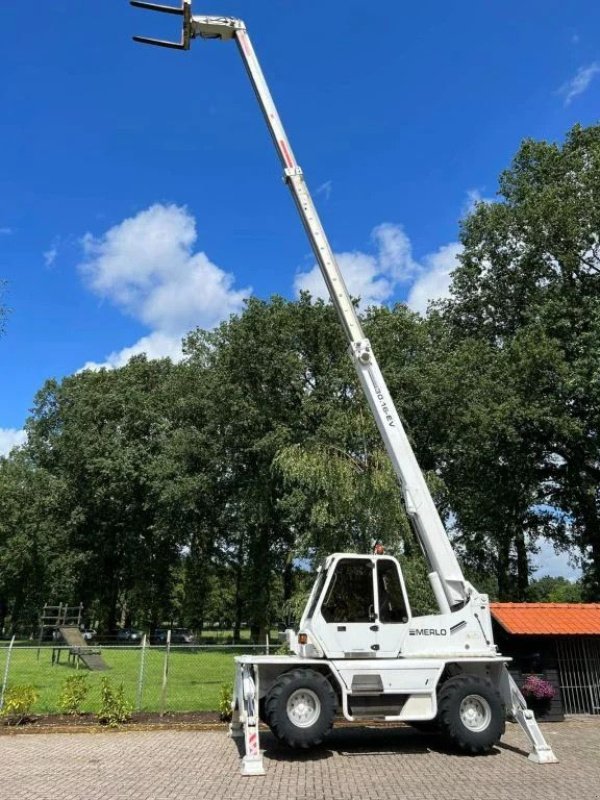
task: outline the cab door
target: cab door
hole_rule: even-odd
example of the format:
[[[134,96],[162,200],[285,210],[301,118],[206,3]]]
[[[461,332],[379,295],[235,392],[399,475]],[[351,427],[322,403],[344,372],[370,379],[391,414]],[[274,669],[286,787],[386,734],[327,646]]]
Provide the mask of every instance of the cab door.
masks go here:
[[[377,654],[377,622],[375,606],[375,567],[374,560],[370,558],[341,558],[334,566],[325,589],[324,596],[317,614],[313,616],[312,624],[320,640],[325,646],[326,654],[332,658],[374,658]]]
[[[391,558],[377,558],[375,569],[376,611],[377,615],[376,632],[378,646],[376,651],[378,658],[395,658],[401,653],[403,644],[408,632],[408,625],[410,618],[410,611],[403,582],[397,562]]]

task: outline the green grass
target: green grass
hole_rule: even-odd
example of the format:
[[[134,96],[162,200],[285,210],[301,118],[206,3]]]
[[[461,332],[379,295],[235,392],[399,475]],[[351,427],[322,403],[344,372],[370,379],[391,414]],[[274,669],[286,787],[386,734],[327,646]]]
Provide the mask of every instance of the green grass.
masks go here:
[[[86,674],[90,690],[82,710],[92,712],[98,710],[100,678],[107,675],[116,686],[123,682],[127,699],[135,705],[140,670],[141,648],[121,649],[102,647],[102,656],[109,669],[103,672],[91,671],[81,666],[78,673],[74,666],[67,663],[67,651],[62,653],[60,663],[52,665],[52,647],[42,647],[38,661],[37,648],[14,648],[11,659],[8,686],[31,684],[40,696],[32,711],[39,714],[60,713],[58,702],[61,690],[67,677],[76,674]],[[232,682],[234,673],[234,655],[245,652],[243,646],[230,651],[202,650],[191,651],[174,648],[170,653],[165,711],[217,711],[221,685]],[[165,648],[147,648],[145,664],[141,711],[161,711],[161,695]],[[3,647],[0,651],[0,683],[4,674],[6,651]]]

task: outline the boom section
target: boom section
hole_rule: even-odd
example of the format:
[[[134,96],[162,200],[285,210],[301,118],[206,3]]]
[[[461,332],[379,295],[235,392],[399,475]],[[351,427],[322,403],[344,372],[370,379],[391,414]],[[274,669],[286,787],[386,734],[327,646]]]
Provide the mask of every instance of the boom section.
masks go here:
[[[238,19],[210,17],[192,17],[193,35],[205,38],[235,39],[282,165],[286,182],[290,190],[331,298],[348,340],[352,359],[401,487],[407,514],[432,570],[437,574],[432,581],[438,600],[443,610],[460,607],[467,601],[469,589],[410,443],[369,343],[365,336],[342,275],[280,117],[244,23]]]

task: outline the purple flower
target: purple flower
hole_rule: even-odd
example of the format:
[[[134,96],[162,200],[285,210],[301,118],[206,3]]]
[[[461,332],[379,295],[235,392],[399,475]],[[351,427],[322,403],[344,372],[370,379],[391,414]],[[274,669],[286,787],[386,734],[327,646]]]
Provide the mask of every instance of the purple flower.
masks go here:
[[[540,700],[545,699],[552,699],[555,694],[555,690],[552,684],[546,680],[536,675],[528,675],[522,686],[522,692],[525,697],[532,697]]]

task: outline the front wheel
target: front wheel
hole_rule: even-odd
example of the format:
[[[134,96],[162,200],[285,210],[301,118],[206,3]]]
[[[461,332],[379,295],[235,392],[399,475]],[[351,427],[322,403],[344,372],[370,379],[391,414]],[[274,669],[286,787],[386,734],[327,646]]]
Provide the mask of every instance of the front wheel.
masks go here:
[[[332,726],[337,704],[337,697],[329,681],[321,673],[308,669],[298,669],[282,675],[277,679],[266,696],[264,707],[266,721],[277,739],[291,747],[305,749],[319,745]]]
[[[498,692],[490,680],[469,675],[461,675],[453,678],[444,683],[439,692],[438,701],[438,719],[441,733],[462,750],[471,754],[479,754],[487,752],[499,741],[505,729],[505,707]]]

